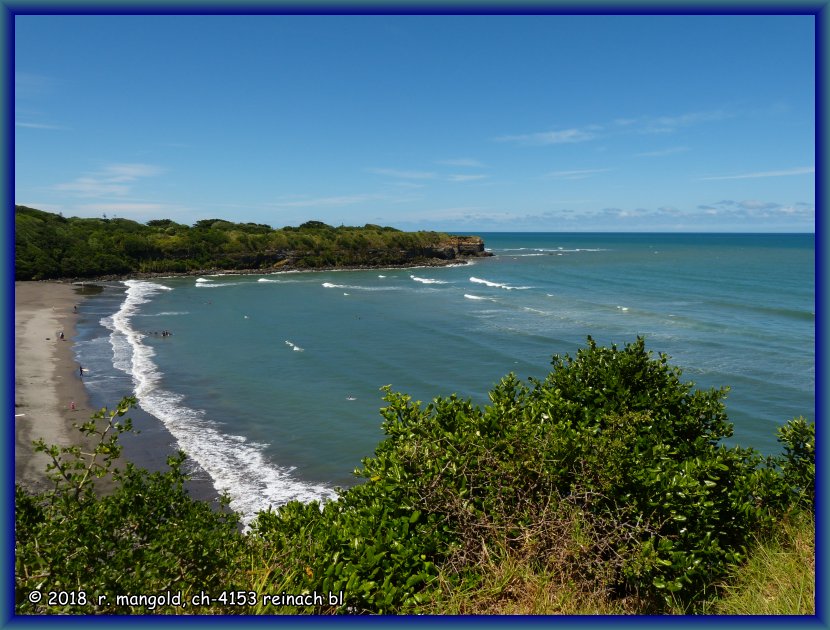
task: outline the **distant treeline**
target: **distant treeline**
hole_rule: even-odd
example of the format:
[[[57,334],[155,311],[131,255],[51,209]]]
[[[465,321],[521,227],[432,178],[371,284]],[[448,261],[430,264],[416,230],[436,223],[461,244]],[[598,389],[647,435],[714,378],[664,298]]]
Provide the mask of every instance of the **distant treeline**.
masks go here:
[[[209,269],[236,270],[272,270],[282,268],[356,267],[412,264],[429,260],[454,258],[462,249],[468,254],[478,255],[480,239],[469,239],[432,231],[404,232],[394,228],[368,224],[362,227],[333,227],[318,221],[309,221],[299,226],[276,229],[264,224],[231,222],[219,219],[206,219],[189,226],[166,219],[151,220],[144,224],[121,218],[66,218],[61,215],[21,206],[15,206],[15,277],[18,281],[58,278],[86,278],[147,273],[184,273]]]

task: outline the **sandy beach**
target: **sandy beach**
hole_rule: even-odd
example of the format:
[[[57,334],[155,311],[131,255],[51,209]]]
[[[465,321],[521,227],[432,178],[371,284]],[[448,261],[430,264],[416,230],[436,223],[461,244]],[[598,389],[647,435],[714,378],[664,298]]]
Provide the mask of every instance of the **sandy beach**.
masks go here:
[[[99,407],[93,404],[84,385],[73,351],[78,315],[74,310],[83,311],[85,296],[82,286],[59,282],[29,282],[15,282],[15,481],[31,490],[40,491],[52,486],[44,472],[50,460],[45,454],[35,452],[31,442],[42,437],[47,444],[72,445],[81,443],[83,436],[72,424],[86,422]],[[173,439],[159,421],[135,407],[129,415],[142,435],[125,434],[120,438],[124,451],[116,466],[123,469],[127,460],[150,470],[167,470],[166,457],[175,453],[177,448]],[[193,478],[186,483],[194,498],[215,501],[218,496],[209,476],[196,465],[192,470]],[[105,493],[113,488],[111,478],[96,479],[96,488]],[[102,403],[108,406],[117,404],[116,400]],[[93,287],[86,287],[89,296]]]
[[[72,351],[76,316],[74,308],[77,304],[80,309],[84,299],[71,284],[54,282],[15,282],[15,481],[33,489],[46,488],[45,467],[49,460],[44,454],[34,452],[32,442],[41,437],[49,444],[68,445],[78,443],[81,435],[72,425],[86,421],[93,412]]]

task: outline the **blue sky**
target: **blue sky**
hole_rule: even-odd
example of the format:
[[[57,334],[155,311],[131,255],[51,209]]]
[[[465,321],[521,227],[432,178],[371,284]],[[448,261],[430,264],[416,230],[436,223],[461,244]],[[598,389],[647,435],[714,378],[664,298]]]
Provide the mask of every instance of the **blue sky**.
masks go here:
[[[15,16],[15,202],[69,216],[116,216],[142,221],[167,217],[186,224],[213,217],[282,227],[314,219],[335,225],[377,223],[401,228],[463,231],[815,231],[815,18],[811,16],[94,16]]]

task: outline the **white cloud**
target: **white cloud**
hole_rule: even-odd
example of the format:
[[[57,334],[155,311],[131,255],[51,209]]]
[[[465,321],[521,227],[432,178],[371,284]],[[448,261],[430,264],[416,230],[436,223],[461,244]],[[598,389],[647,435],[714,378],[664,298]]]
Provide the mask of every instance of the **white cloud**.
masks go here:
[[[303,197],[293,200],[280,200],[265,204],[270,208],[298,208],[321,207],[340,207],[372,202],[378,201],[382,201],[386,203],[405,203],[413,200],[412,196],[396,196],[373,193],[365,193],[367,194],[341,195],[318,197]]]
[[[814,204],[799,202],[787,204],[756,200],[752,199],[738,202],[731,200],[725,200],[703,206],[698,206],[698,209],[702,210],[707,214],[716,214],[749,220],[771,220],[784,217],[789,221],[802,224],[814,224],[815,218],[815,208]]]
[[[367,168],[367,172],[385,176],[408,180],[440,180],[452,182],[462,182],[479,180],[488,178],[488,175],[478,174],[456,174],[442,175],[438,173],[429,171],[404,170],[384,168]],[[395,183],[399,186],[410,187],[423,187],[424,184],[418,184],[408,181]]]
[[[272,207],[283,208],[318,207],[323,206],[334,207],[351,205],[379,199],[380,195],[362,194],[357,195],[348,195],[321,197],[304,199],[293,201],[289,201],[275,202],[267,205]]]
[[[637,153],[633,155],[636,157],[661,157],[675,154],[685,152],[691,150],[687,147],[683,146],[677,146],[664,149],[647,152]]]
[[[617,216],[622,219],[637,218],[645,216],[650,213],[648,211],[643,209],[625,210],[613,209],[609,209],[610,212],[616,212]]]
[[[494,211],[482,206],[456,206],[435,208],[407,214],[405,221],[398,221],[398,223],[410,225],[444,225],[452,223],[458,225],[472,225],[476,226],[495,223],[505,224],[515,219],[514,213],[507,211]]]
[[[765,202],[757,200],[745,200],[736,204],[741,207],[748,210],[763,210],[776,209],[780,205],[772,202]]]
[[[160,167],[153,165],[137,163],[117,163],[105,167],[102,172],[104,176],[109,177],[114,181],[133,181],[140,177],[146,177],[159,175],[165,172]]]
[[[417,189],[424,188],[426,184],[422,184],[406,181],[401,182],[395,182],[391,185],[403,188],[413,189]]]
[[[598,127],[582,129],[574,128],[557,131],[551,131],[514,135],[508,135],[495,138],[496,141],[505,142],[513,142],[522,145],[547,145],[569,143],[576,143],[590,141],[597,137],[595,131]]]
[[[673,116],[647,117],[641,119],[640,129],[647,133],[670,133],[675,131],[680,128],[706,122],[718,121],[731,116],[720,110],[715,111],[694,112]]]
[[[573,180],[584,179],[598,173],[608,172],[613,169],[603,168],[605,169],[585,169],[577,170],[555,171],[549,173],[544,177],[557,180]]]
[[[788,176],[811,174],[815,173],[815,167],[798,167],[775,171],[769,171],[732,175],[713,176],[698,178],[699,181],[725,180],[762,178]]]
[[[15,127],[36,129],[60,130],[64,128],[56,125],[45,124],[39,123],[34,123],[15,121]]]
[[[48,76],[25,72],[16,71],[14,77],[15,100],[22,100],[35,99],[50,95],[61,83],[61,81]]]
[[[471,174],[470,175],[460,174],[454,174],[447,177],[448,181],[455,182],[462,182],[479,180],[488,178],[488,176],[479,174],[475,175]]]
[[[682,128],[702,123],[721,120],[732,116],[720,110],[713,111],[691,112],[673,116],[643,116],[631,118],[618,118],[606,125],[594,124],[556,131],[548,131],[522,134],[506,135],[495,138],[496,141],[516,143],[522,145],[547,145],[585,142],[616,133],[623,134],[672,133]],[[677,152],[686,148],[677,148],[670,151]]]
[[[399,178],[404,179],[433,179],[437,177],[437,174],[433,172],[421,171],[402,170],[385,168],[368,168],[367,171],[374,174]]]
[[[129,186],[93,177],[80,177],[70,182],[54,185],[54,189],[58,191],[72,193],[81,197],[95,197],[120,196],[128,194],[130,190]]]
[[[104,167],[99,171],[87,174],[72,181],[54,185],[53,189],[58,191],[71,193],[81,197],[117,197],[124,196],[130,193],[132,189],[131,185],[141,178],[161,175],[165,171],[156,165],[136,163],[115,163]]]
[[[460,159],[455,159],[439,160],[435,162],[438,164],[459,167],[484,168],[486,166],[478,160],[467,158],[458,158]]]

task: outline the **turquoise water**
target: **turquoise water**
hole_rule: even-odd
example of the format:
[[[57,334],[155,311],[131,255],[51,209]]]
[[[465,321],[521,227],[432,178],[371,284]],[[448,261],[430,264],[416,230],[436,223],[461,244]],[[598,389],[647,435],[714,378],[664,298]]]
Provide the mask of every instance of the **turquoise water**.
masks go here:
[[[97,399],[136,391],[142,409],[162,422],[156,439],[182,448],[200,465],[218,490],[231,493],[232,506],[249,516],[270,504],[332,496],[334,487],[354,484],[353,471],[382,438],[379,387],[388,384],[421,400],[456,393],[484,405],[490,387],[511,370],[521,377],[545,377],[553,354],[575,353],[589,334],[602,344],[624,344],[644,334],[648,349],[666,353],[699,388],[731,386],[726,408],[736,430],[731,442],[775,453],[775,427],[796,415],[815,420],[815,319],[814,236],[806,235],[502,234],[482,234],[494,256],[464,266],[390,270],[288,273],[270,275],[183,277],[122,283],[85,303],[78,348],[79,360],[91,370],[86,384]]]

